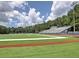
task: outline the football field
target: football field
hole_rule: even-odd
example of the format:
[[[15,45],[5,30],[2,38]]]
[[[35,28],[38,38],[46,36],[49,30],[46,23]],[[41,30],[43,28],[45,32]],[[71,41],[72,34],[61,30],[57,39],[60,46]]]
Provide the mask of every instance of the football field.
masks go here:
[[[11,58],[17,57],[18,58],[22,57],[23,58],[24,57],[29,58],[33,58],[33,57],[35,58],[38,57],[36,58],[43,57],[41,58],[45,57],[43,58],[47,57],[52,58],[50,57],[54,58],[55,56],[55,58],[64,57],[79,57],[79,46],[78,48],[79,44],[79,38],[78,37],[63,35],[65,36],[61,35],[62,36],[58,35],[53,35],[39,34],[2,34],[4,35],[0,35],[0,58],[7,57],[5,58],[9,57],[13,57]]]

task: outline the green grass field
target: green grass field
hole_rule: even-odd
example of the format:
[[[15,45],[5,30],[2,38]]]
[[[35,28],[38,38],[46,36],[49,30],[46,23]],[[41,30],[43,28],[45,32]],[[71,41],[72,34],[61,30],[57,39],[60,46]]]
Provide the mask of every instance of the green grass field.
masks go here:
[[[25,57],[28,58],[26,57],[31,58],[35,57],[33,58],[38,57],[36,58],[43,57],[41,58],[46,57],[44,58],[49,57],[50,59],[50,57],[54,58],[53,57],[59,58],[60,57],[65,57],[63,58],[68,57],[79,57],[79,43],[67,43],[69,44],[57,45],[48,45],[42,46],[28,47],[23,47],[9,48],[1,48],[0,51],[0,57],[7,57],[5,58],[10,57],[17,57],[18,58],[23,57],[21,58]]]
[[[4,35],[0,35],[0,39],[15,39],[28,38],[48,38],[49,36],[38,34],[2,34]]]
[[[44,58],[50,57],[48,58],[54,58],[55,57],[56,58],[65,57],[63,58],[67,57],[65,58],[69,57],[67,58],[72,57],[79,57],[79,43],[78,42],[76,43],[69,43],[63,44],[49,45],[37,46],[23,47],[19,47],[5,48],[0,48],[0,58],[1,58],[5,57],[3,58],[7,57],[5,58],[9,57],[13,57],[11,58],[16,57],[18,58],[23,57],[21,58],[25,57],[28,58],[26,57],[30,58],[34,58],[32,57],[36,58],[37,57],[38,58],[43,57],[41,58],[45,57]],[[23,44],[27,43],[25,44],[30,43],[34,43],[49,42],[63,42],[65,40],[79,40],[79,38],[72,37],[68,36],[70,37],[63,39],[55,39],[41,40],[33,40],[19,41],[7,41],[3,42],[5,41],[0,42],[0,45],[4,45],[17,44]],[[44,37],[42,38],[47,37],[52,37],[50,36],[45,35],[41,34],[43,35],[39,34],[12,34],[6,35],[7,34],[3,35],[0,35],[0,39],[5,39],[6,38],[10,39],[11,38],[18,38],[16,39],[23,38],[37,38]]]

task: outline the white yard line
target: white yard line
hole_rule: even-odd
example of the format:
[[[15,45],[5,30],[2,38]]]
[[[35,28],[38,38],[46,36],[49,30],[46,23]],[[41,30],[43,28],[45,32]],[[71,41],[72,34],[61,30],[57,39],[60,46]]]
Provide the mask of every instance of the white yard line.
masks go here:
[[[59,39],[68,38],[66,37],[53,37],[49,38],[30,38],[18,39],[0,39],[0,41],[14,41],[25,40],[41,40],[52,39]]]

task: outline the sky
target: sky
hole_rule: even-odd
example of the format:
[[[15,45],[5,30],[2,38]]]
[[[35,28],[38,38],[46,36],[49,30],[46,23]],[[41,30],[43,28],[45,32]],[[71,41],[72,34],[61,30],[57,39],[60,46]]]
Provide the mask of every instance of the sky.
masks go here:
[[[65,15],[69,12],[67,11],[69,11],[74,7],[72,5],[73,1],[0,1],[0,25],[3,25],[9,27],[18,27],[23,26],[21,27],[29,26],[37,24],[42,24],[40,23],[46,22],[50,20],[54,20],[58,17]]]

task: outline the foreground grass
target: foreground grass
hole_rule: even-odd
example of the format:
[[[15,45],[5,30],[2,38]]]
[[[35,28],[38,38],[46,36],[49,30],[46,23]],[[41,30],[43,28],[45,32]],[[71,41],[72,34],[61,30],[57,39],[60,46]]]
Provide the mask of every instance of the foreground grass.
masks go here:
[[[55,58],[65,57],[63,58],[68,57],[68,58],[71,57],[79,57],[79,43],[69,43],[65,44],[61,44],[57,45],[59,44],[55,45],[47,45],[39,46],[35,46],[31,47],[33,46],[29,47],[20,47],[6,48],[0,48],[0,58],[4,57],[5,58],[9,57],[7,58],[12,57],[12,58],[15,57],[20,58],[20,57],[24,58],[22,57],[28,57],[32,58],[35,57],[33,58],[38,57],[36,58],[43,57],[41,58],[46,57],[53,58],[57,57]],[[69,37],[65,39],[55,39],[41,40],[32,40],[28,41],[30,40],[22,41],[14,41],[0,42],[0,45],[4,45],[17,44],[22,44],[33,43],[48,42],[63,42],[65,40],[79,40],[79,38],[71,37]],[[25,37],[31,37],[31,38],[34,37],[41,37],[43,36],[38,34],[37,36],[37,34],[31,35],[33,34],[29,34],[29,36],[26,34],[25,35]],[[17,37],[18,39],[19,37],[20,36],[23,38],[25,38],[21,36],[23,36],[25,34],[21,35],[18,34],[18,38],[16,34],[15,33],[14,37],[15,35],[15,39]],[[6,37],[9,38],[11,38],[11,36],[9,37],[8,35],[8,37],[6,35],[5,39]],[[13,34],[9,34],[11,35]],[[44,37],[46,37],[45,35]],[[3,35],[2,36],[3,38]]]
[[[68,58],[71,57],[76,57],[74,58],[79,57],[79,43],[68,43],[66,44],[52,45],[36,46],[32,47],[22,47],[8,48],[0,48],[0,58],[5,57],[3,58],[7,57],[5,58],[10,57],[17,57],[18,58],[23,57],[21,58],[26,57],[27,58],[28,57],[32,58],[35,57],[33,58],[38,57],[36,58],[43,57],[41,58],[45,57],[48,58],[46,57],[53,58],[58,58],[62,57],[60,58],[65,57],[63,58],[68,57]]]

